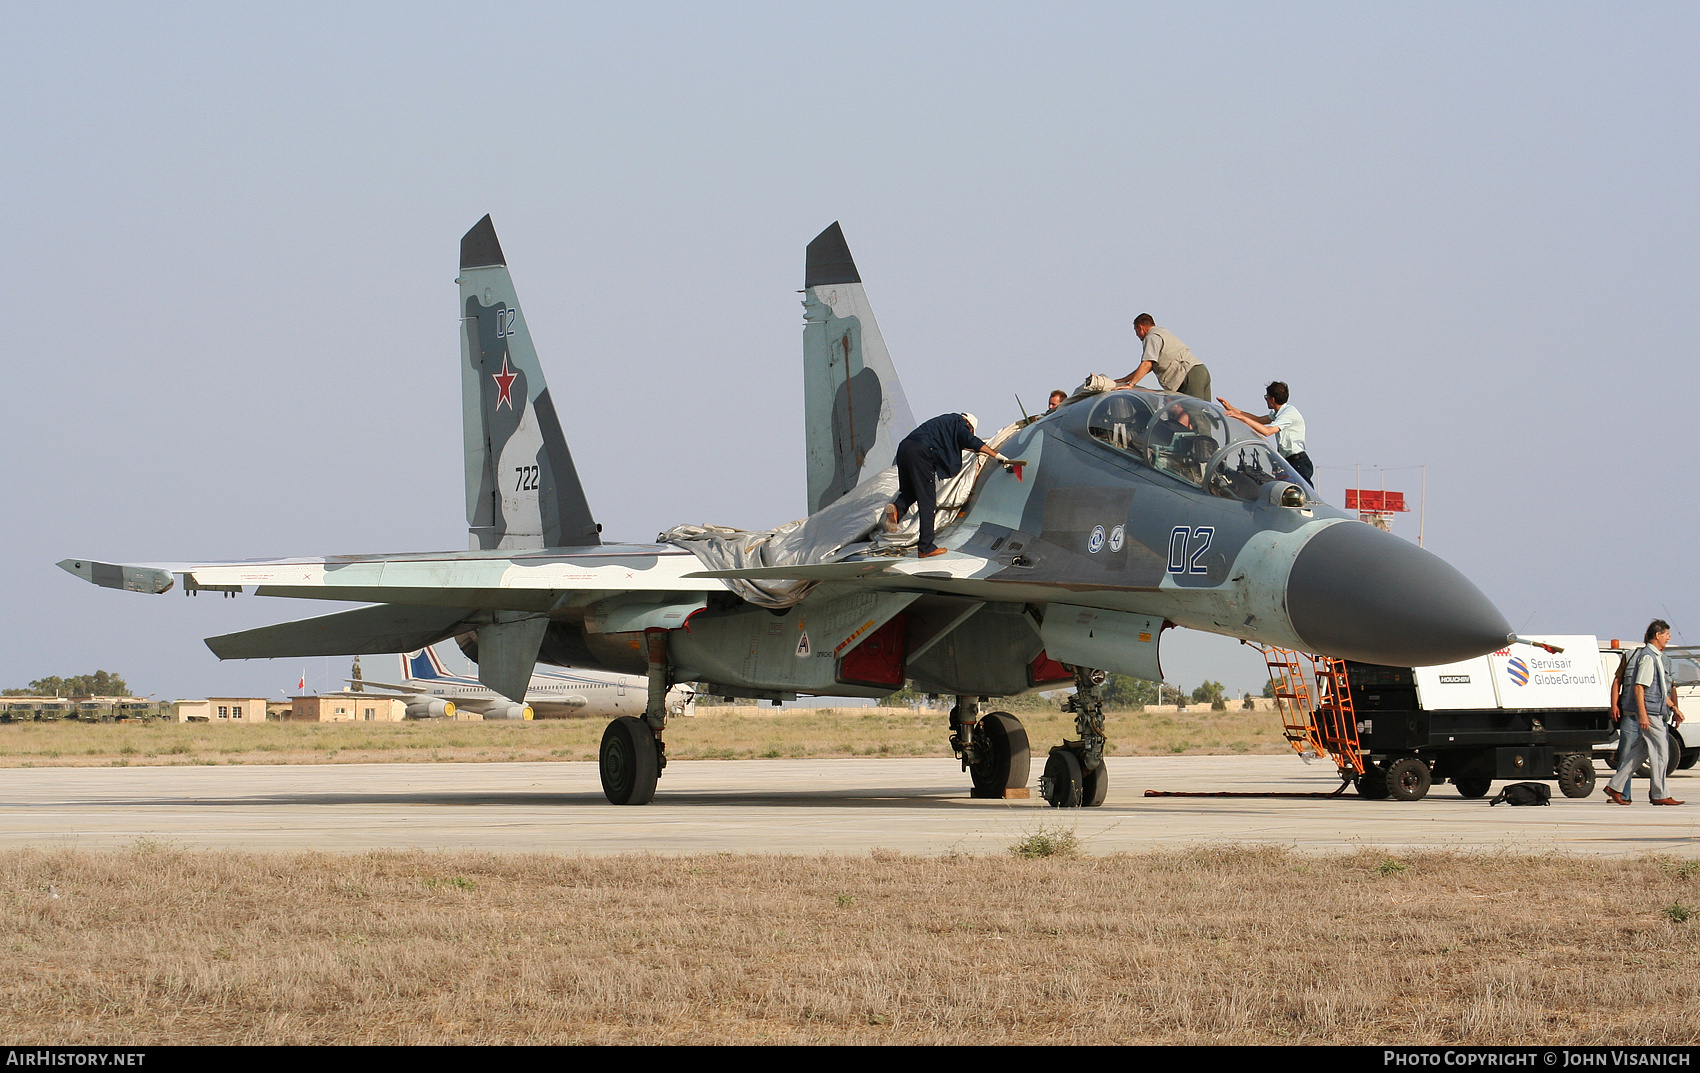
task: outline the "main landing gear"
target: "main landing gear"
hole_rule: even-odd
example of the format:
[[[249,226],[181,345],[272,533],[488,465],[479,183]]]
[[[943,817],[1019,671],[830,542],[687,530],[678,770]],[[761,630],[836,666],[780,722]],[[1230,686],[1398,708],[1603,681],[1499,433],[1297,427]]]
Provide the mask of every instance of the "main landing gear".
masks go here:
[[[1029,743],[1025,729],[1017,718],[1003,711],[979,715],[979,698],[968,695],[959,695],[950,715],[952,749],[972,779],[971,797],[1000,799],[1025,796],[1031,760]]]
[[[1106,739],[1101,687],[1106,678],[1105,672],[1075,666],[1076,691],[1069,699],[1065,709],[1074,713],[1079,741],[1068,741],[1051,749],[1040,784],[1040,794],[1053,807],[1096,807],[1103,804],[1107,796],[1108,774],[1104,758]]]
[[[664,629],[646,633],[648,664],[648,693],[645,717],[625,716],[617,718],[608,725],[603,736],[599,753],[600,778],[608,802],[618,805],[645,805],[653,800],[659,776],[667,765],[663,737],[666,719],[666,693],[671,684],[667,653],[667,634]]]

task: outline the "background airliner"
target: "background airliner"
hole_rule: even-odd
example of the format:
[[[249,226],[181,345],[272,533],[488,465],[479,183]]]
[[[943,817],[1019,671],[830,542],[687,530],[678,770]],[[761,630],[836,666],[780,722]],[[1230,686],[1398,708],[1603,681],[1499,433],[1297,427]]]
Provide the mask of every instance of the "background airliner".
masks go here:
[[[477,678],[449,673],[432,647],[400,656],[403,681],[397,684],[365,680],[366,687],[391,690],[412,695],[407,708],[409,718],[445,717],[457,710],[481,713],[485,719],[581,718],[644,714],[648,685],[645,676],[581,671],[540,671],[532,675],[521,705],[484,686]],[[675,686],[668,690],[666,702],[670,715],[694,715],[695,692],[688,686]]]

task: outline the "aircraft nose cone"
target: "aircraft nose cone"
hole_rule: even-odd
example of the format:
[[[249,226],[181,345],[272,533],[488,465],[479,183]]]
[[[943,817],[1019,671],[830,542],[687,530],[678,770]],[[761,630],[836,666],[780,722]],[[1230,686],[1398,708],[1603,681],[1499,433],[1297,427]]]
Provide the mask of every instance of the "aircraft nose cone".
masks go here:
[[[1504,647],[1513,631],[1498,610],[1467,578],[1437,556],[1365,523],[1343,522],[1320,530],[1300,551],[1290,571],[1287,594],[1288,614],[1295,631],[1316,653],[1376,664],[1413,667],[1451,663]]]

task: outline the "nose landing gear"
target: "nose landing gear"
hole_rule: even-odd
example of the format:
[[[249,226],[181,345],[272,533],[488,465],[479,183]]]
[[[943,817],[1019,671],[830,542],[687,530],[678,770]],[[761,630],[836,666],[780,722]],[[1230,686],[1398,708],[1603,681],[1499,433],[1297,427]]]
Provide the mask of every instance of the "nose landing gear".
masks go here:
[[[1109,779],[1104,757],[1106,734],[1101,687],[1107,676],[1103,671],[1075,666],[1076,691],[1068,700],[1066,710],[1074,712],[1079,741],[1068,741],[1051,749],[1040,785],[1041,796],[1053,807],[1100,807],[1106,799]]]

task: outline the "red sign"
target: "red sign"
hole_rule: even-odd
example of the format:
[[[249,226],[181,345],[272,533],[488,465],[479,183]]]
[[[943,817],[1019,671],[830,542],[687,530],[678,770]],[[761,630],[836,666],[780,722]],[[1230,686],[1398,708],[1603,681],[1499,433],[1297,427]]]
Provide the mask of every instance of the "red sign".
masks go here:
[[[1385,513],[1408,512],[1402,492],[1361,489],[1346,489],[1345,507],[1367,513]]]

